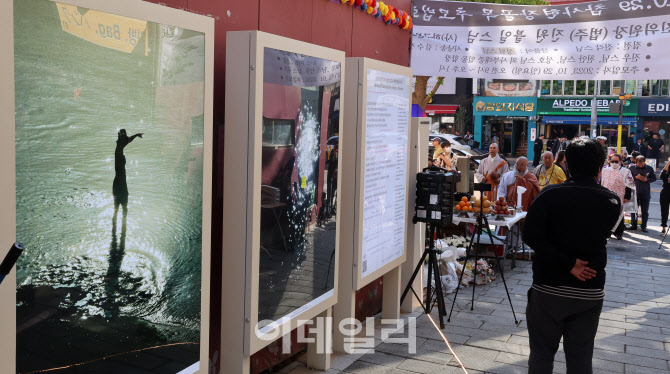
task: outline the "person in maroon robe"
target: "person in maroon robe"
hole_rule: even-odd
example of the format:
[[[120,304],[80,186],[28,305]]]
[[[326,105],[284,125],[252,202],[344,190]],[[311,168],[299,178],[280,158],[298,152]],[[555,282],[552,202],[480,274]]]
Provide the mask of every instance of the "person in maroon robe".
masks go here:
[[[517,159],[514,169],[506,173],[502,177],[498,189],[497,198],[504,197],[508,203],[508,206],[518,208],[516,203],[518,199],[517,186],[523,186],[526,190],[522,196],[522,202],[523,211],[527,211],[539,192],[540,188],[538,181],[534,174],[528,171],[528,161],[524,156]]]

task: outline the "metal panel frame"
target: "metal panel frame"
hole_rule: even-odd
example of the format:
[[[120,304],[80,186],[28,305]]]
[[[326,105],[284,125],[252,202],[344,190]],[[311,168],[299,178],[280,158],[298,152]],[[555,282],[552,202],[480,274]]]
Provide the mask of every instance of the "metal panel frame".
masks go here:
[[[358,60],[358,109],[357,133],[356,174],[356,183],[354,227],[355,279],[355,289],[359,290],[366,285],[397,267],[405,261],[407,252],[407,231],[404,236],[403,254],[387,264],[362,278],[362,251],[363,229],[362,225],[364,208],[363,203],[364,194],[365,146],[366,129],[367,77],[368,70],[373,70],[407,76],[411,85],[413,75],[411,68],[388,63],[367,58],[349,58],[348,61]],[[409,94],[408,117],[407,126],[408,130],[407,145],[406,170],[410,171],[410,130],[412,94],[411,88]],[[410,176],[408,171],[407,175],[405,197],[409,196]],[[409,205],[406,198],[406,222],[410,214]]]
[[[224,190],[223,222],[224,258],[222,271],[224,284],[222,298],[228,303],[223,310],[221,335],[222,343],[222,372],[239,373],[249,371],[249,357],[275,340],[330,309],[337,302],[338,264],[340,237],[336,234],[334,269],[334,291],[332,295],[280,324],[265,335],[276,335],[275,339],[262,339],[255,327],[258,322],[259,269],[260,251],[260,222],[262,155],[261,143],[262,138],[263,84],[264,49],[267,47],[339,62],[341,66],[340,92],[344,92],[345,60],[344,52],[258,31],[237,31],[227,33],[226,98],[226,126],[224,168],[226,184]],[[340,100],[340,144],[347,141],[342,119],[346,109]],[[340,230],[340,196],[337,201],[336,230]],[[338,178],[338,197],[340,195],[342,178]]]
[[[59,3],[78,6],[85,8],[162,24],[166,24],[205,33],[204,136],[202,238],[200,368],[197,373],[207,373],[209,368],[209,335],[211,231],[213,115],[214,29],[214,18],[207,17],[142,1],[130,0],[60,0]],[[9,248],[16,239],[16,201],[14,91],[14,53],[13,0],[0,1],[0,50],[4,51],[0,57],[0,117],[3,135],[0,139],[0,155],[4,161],[0,165],[0,194],[0,209],[3,213],[0,223],[0,258],[4,258]],[[16,373],[16,271],[12,271],[0,287],[0,373]],[[30,247],[24,255],[30,256]]]

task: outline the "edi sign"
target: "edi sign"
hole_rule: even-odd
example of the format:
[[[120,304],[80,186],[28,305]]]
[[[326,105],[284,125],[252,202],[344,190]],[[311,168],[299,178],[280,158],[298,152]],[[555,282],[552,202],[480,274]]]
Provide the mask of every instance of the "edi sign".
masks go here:
[[[628,79],[656,79],[666,73],[661,62],[670,58],[670,49],[664,47],[670,43],[670,0],[609,0],[557,6],[508,5],[427,0],[415,0],[413,10],[412,66],[415,75],[464,77],[495,79],[598,79],[605,80]]]

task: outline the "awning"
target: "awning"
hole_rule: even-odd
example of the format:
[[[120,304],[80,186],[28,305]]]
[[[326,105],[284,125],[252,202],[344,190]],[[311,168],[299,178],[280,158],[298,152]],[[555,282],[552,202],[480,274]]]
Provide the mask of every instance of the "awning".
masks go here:
[[[542,123],[549,124],[572,124],[576,125],[583,124],[590,124],[591,120],[590,116],[553,116],[545,115],[542,119]],[[597,125],[619,125],[619,118],[616,116],[599,116],[597,119]],[[636,125],[636,117],[628,116],[622,118],[622,125]]]
[[[428,104],[426,107],[425,112],[430,115],[441,114],[455,114],[457,109],[458,109],[459,105],[437,104]]]

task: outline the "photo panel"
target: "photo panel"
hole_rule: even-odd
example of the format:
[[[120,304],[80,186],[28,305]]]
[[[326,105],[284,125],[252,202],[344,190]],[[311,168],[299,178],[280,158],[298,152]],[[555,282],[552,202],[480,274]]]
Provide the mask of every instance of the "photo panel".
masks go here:
[[[257,335],[262,335],[334,295],[334,289],[337,216],[337,189],[339,158],[341,62],[329,60],[264,46],[262,125],[262,168],[260,183],[261,190],[260,221],[259,283],[257,296],[258,314]]]
[[[206,50],[205,33],[167,23],[163,24],[69,4],[45,0],[14,0],[15,136],[16,158],[16,233],[30,251],[17,262],[16,303],[16,368],[19,373],[48,371],[59,367],[58,373],[93,372],[119,372],[194,373],[200,369],[202,337],[203,300],[208,300],[208,279],[203,279],[203,259],[209,251],[209,210],[202,210],[212,197],[204,188],[211,169],[211,130],[206,130],[206,124],[211,125],[211,83],[206,83]],[[136,6],[163,12],[181,12],[149,4]]]

